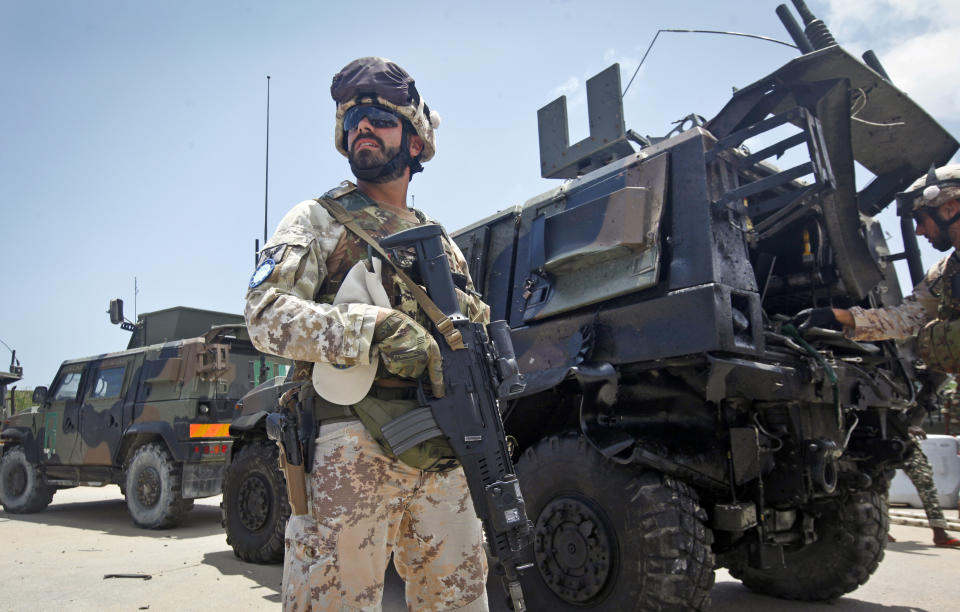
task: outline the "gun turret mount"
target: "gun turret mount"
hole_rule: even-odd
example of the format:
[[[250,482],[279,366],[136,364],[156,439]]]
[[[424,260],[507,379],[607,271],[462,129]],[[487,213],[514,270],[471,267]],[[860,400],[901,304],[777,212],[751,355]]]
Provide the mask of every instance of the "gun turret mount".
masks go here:
[[[545,178],[575,178],[633,153],[635,149],[628,143],[623,110],[619,64],[615,63],[586,82],[590,136],[573,145],[569,145],[569,136],[566,101],[566,96],[561,96],[538,111],[538,124],[541,166],[541,176]]]

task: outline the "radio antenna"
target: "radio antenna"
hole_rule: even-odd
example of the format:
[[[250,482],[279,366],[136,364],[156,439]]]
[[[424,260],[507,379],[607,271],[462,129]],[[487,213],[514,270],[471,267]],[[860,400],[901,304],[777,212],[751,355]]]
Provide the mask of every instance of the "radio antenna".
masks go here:
[[[269,130],[270,108],[270,76],[267,74],[267,96],[266,119],[266,146],[265,169],[265,190],[264,213],[263,242],[265,247],[267,240],[267,234],[268,194],[269,164]]]

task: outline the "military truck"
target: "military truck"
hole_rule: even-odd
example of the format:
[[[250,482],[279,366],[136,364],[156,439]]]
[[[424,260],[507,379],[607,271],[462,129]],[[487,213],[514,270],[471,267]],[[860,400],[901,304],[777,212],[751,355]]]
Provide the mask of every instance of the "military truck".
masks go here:
[[[454,233],[494,319],[507,319],[527,389],[505,400],[502,417],[519,453],[517,468],[535,534],[524,590],[530,610],[706,610],[716,567],[724,566],[752,590],[787,598],[818,601],[837,597],[864,584],[883,557],[888,526],[885,498],[889,477],[906,452],[905,413],[917,396],[911,356],[893,342],[852,342],[836,330],[814,329],[800,333],[786,322],[804,307],[892,306],[902,299],[892,262],[906,258],[915,282],[923,272],[910,218],[901,223],[906,252],[891,254],[875,215],[928,166],[948,162],[959,144],[889,80],[872,52],[861,61],[837,45],[825,25],[796,0],[806,27],[802,29],[784,6],[777,11],[803,55],[741,90],[708,122],[693,114],[667,138],[643,137],[624,126],[619,68],[615,65],[586,82],[590,136],[570,146],[564,97],[539,110],[541,176],[566,180],[560,186]],[[277,379],[249,394],[231,430],[249,453],[254,469],[230,469],[225,485],[224,518],[233,549],[244,560],[268,561],[281,559],[283,522],[288,512],[282,478],[273,468],[277,455],[262,433],[262,418],[291,383]],[[873,178],[858,189],[855,164]]]
[[[454,233],[494,319],[507,319],[527,389],[504,409],[505,428],[518,441],[518,475],[534,527],[533,564],[522,582],[530,610],[706,610],[715,567],[725,566],[750,589],[785,598],[826,601],[853,590],[866,581],[883,557],[888,528],[886,497],[889,473],[905,454],[904,411],[916,398],[910,357],[892,342],[853,342],[834,330],[813,329],[801,334],[787,321],[807,306],[887,306],[902,301],[892,261],[909,257],[914,272],[920,267],[910,218],[903,224],[907,253],[891,254],[875,216],[914,178],[952,158],[957,141],[887,79],[873,54],[860,61],[835,43],[824,25],[798,2],[806,27],[802,31],[787,10],[784,20],[804,54],[736,93],[716,116],[663,139],[644,138],[624,128],[619,71],[615,65],[587,82],[590,137],[570,146],[564,97],[538,111],[542,176],[567,180],[556,188]],[[855,162],[874,177],[858,191]],[[782,170],[768,162],[779,157],[794,164]]]
[[[48,506],[58,488],[118,484],[135,524],[146,529],[174,526],[193,505],[195,499],[220,494],[224,471],[233,445],[228,430],[238,400],[258,382],[258,377],[286,367],[278,360],[261,365],[261,355],[253,348],[240,315],[180,307],[140,315],[137,324],[126,322],[124,328],[133,332],[127,350],[64,361],[49,387],[36,387],[32,401],[40,407],[33,413],[21,413],[4,420],[0,435],[0,503],[8,513],[39,512]],[[113,301],[110,314],[114,323],[123,321],[122,302]]]

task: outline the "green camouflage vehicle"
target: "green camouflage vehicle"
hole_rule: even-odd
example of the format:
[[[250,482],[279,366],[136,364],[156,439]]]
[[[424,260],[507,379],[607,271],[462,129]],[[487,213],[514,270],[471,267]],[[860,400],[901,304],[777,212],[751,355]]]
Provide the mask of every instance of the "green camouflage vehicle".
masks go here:
[[[17,414],[5,420],[0,435],[0,503],[8,513],[31,513],[46,509],[58,488],[119,484],[135,524],[144,528],[167,528],[177,523],[198,498],[219,495],[232,444],[228,431],[237,400],[257,384],[257,376],[285,367],[275,362],[264,363],[248,339],[242,316],[180,307],[141,315],[137,324],[124,322],[124,328],[134,332],[127,350],[63,362],[51,385],[34,389],[35,412]],[[114,323],[122,322],[122,303],[112,306],[111,317]]]

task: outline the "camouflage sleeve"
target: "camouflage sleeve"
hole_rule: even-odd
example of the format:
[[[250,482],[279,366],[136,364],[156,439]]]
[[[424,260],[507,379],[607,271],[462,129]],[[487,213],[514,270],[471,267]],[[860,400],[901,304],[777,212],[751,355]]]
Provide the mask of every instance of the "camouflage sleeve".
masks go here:
[[[905,298],[900,305],[886,308],[868,309],[854,307],[849,310],[855,322],[855,328],[846,332],[849,338],[861,340],[905,339],[916,335],[925,324],[937,317],[939,298],[933,294],[932,288],[939,282],[948,258],[944,258],[929,270],[925,277],[914,289],[913,293]]]
[[[334,220],[321,206],[311,200],[300,203],[286,215],[268,244],[261,252],[257,271],[246,296],[245,318],[252,342],[259,351],[297,360],[351,365],[368,363],[377,310],[364,304],[342,304],[337,306],[314,302],[314,297],[327,274],[326,259],[335,247],[345,228]],[[275,266],[263,263],[272,258]]]

